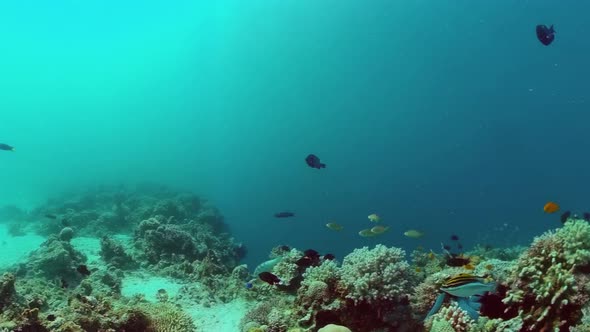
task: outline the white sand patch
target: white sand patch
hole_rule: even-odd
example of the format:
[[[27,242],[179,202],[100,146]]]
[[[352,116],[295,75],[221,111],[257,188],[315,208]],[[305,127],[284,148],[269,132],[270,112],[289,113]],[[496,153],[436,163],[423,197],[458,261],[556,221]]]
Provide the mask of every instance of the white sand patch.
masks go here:
[[[193,319],[198,331],[240,332],[239,325],[240,321],[250,307],[252,305],[243,299],[237,299],[229,303],[219,304],[209,307],[205,307],[198,305],[192,306],[184,309]]]
[[[92,265],[98,263],[102,264],[100,256],[100,241],[98,238],[84,237],[74,237],[70,242],[75,249],[81,252],[86,255],[88,259],[86,263]]]
[[[0,268],[5,268],[22,261],[27,258],[30,252],[39,248],[39,246],[47,239],[44,237],[32,234],[26,234],[28,235],[14,237],[8,234],[6,225],[0,223]]]
[[[123,296],[130,297],[136,294],[143,294],[146,300],[152,302],[156,302],[157,300],[156,295],[160,289],[165,289],[169,296],[171,298],[177,295],[183,284],[179,283],[175,279],[153,276],[147,274],[135,273],[123,278],[121,292]]]
[[[100,239],[91,237],[74,237],[71,242],[75,249],[85,254],[88,259],[87,264],[92,265],[105,265],[100,256]],[[131,240],[131,236],[120,234],[112,236],[112,238],[122,243],[127,249]]]

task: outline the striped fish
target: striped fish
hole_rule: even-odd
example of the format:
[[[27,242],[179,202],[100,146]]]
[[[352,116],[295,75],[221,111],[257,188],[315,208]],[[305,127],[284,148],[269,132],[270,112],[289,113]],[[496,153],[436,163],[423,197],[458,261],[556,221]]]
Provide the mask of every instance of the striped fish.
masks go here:
[[[461,273],[450,277],[446,279],[440,289],[442,291],[456,297],[469,297],[475,295],[482,295],[488,292],[492,292],[495,290],[496,284],[488,278],[465,273]]]

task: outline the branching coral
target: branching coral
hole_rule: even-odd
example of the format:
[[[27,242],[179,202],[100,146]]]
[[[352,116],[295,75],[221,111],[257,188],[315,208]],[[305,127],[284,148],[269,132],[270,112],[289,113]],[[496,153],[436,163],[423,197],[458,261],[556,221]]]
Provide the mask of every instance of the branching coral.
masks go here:
[[[578,289],[577,278],[581,277],[577,269],[588,265],[590,260],[590,226],[585,220],[569,220],[562,228],[556,231],[550,231],[535,239],[529,249],[519,258],[516,270],[508,280],[508,284],[513,285],[503,302],[509,305],[511,310],[522,312],[525,328],[531,330],[547,328],[551,329],[574,325],[581,315],[580,308],[583,303],[572,302]]]
[[[372,302],[380,300],[399,300],[411,292],[414,282],[416,278],[411,271],[408,264],[405,260],[405,252],[401,249],[393,247],[389,248],[379,243],[375,248],[370,250],[366,247],[360,249],[356,249],[350,254],[345,257],[341,269],[341,281],[347,290],[347,297],[357,302],[362,301]]]
[[[473,328],[475,324],[474,322],[465,311],[458,307],[456,303],[455,303],[443,308],[436,314],[432,318],[430,324],[429,322],[431,332],[443,332],[447,331],[451,332],[466,332]]]

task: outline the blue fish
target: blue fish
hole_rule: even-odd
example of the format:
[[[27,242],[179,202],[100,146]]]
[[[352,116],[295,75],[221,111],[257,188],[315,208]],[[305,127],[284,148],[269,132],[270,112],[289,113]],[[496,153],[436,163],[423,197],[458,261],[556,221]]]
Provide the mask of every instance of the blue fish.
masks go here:
[[[305,160],[308,166],[312,168],[320,169],[322,168],[326,168],[326,164],[320,162],[320,158],[313,154],[309,154],[306,158]]]
[[[536,28],[536,34],[538,39],[542,44],[546,46],[550,45],[553,41],[555,37],[555,31],[552,24],[549,28],[545,25],[537,25]]]

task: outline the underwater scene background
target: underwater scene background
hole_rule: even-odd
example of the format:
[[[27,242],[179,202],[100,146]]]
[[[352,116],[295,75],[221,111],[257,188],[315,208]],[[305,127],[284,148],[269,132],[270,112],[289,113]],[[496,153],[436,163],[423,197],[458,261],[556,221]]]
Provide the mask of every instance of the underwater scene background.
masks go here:
[[[317,331],[329,324],[345,325],[353,331],[417,331],[435,328],[422,320],[448,311],[467,312],[474,330],[483,319],[509,321],[519,314],[521,327],[491,327],[487,330],[558,331],[582,324],[589,291],[566,292],[586,281],[588,258],[571,256],[590,249],[584,214],[590,210],[586,189],[590,180],[587,127],[590,78],[587,3],[544,1],[247,1],[162,1],[88,2],[59,0],[0,2],[0,26],[5,33],[0,48],[0,142],[14,147],[14,151],[0,151],[0,250],[0,271],[7,272],[0,283],[0,331],[183,331],[178,327],[164,327],[162,321],[188,313],[197,331]],[[566,255],[554,276],[561,281],[547,288],[547,306],[530,306],[527,294],[544,304],[529,278],[517,266],[534,265],[535,250]],[[475,306],[476,318],[461,299],[484,295],[483,288],[501,301],[506,317]],[[440,312],[426,313],[438,303],[433,297],[416,306],[416,291],[447,294]],[[555,41],[546,47],[535,38],[536,25],[555,25]],[[307,296],[314,274],[305,269],[325,271],[314,276],[327,286],[317,298]],[[316,169],[305,163],[309,153],[318,156],[327,168]],[[358,231],[383,224],[381,234],[361,237]],[[465,297],[447,289],[466,285],[477,289]],[[545,275],[561,258],[538,264]],[[350,284],[367,276],[371,279],[361,291]],[[171,312],[167,318],[156,318],[160,304]],[[258,308],[260,303],[271,303],[281,314]],[[393,284],[400,289],[384,295],[379,289]],[[557,202],[559,211],[543,210],[546,202]],[[527,291],[517,297],[509,289],[513,284]],[[532,238],[559,227],[535,245]],[[279,212],[294,212],[291,218],[275,218]],[[361,268],[364,258],[378,266]],[[418,230],[419,236],[404,236],[407,230]],[[385,270],[403,271],[386,278]],[[262,270],[279,279],[258,276]],[[544,310],[564,301],[564,307]],[[336,222],[342,230],[325,227]],[[453,264],[457,258],[469,260],[462,264]],[[378,214],[377,224],[367,218]],[[500,287],[486,289],[489,281]]]

